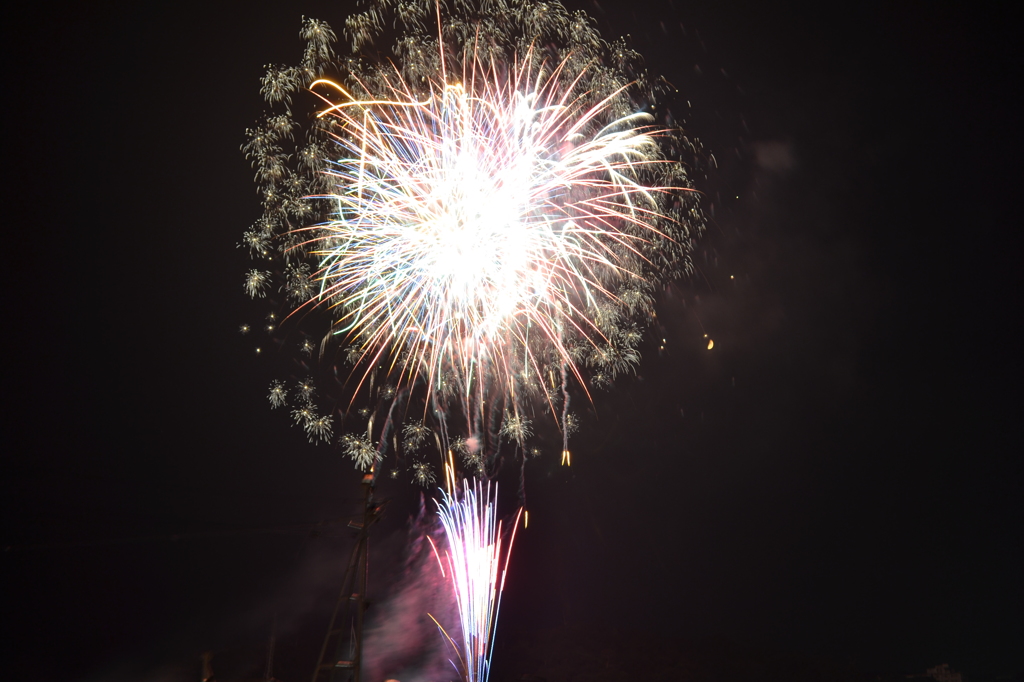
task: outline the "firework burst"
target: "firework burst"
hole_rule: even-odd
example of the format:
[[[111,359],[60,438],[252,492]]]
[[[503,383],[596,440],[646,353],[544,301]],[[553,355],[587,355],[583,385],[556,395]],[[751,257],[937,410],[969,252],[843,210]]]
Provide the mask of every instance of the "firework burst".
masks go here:
[[[503,78],[477,61],[460,78],[465,84],[431,83],[432,95],[421,103],[404,80],[385,81],[389,100],[358,101],[345,88],[324,80],[312,85],[334,87],[345,100],[322,113],[337,117],[346,136],[337,138],[343,154],[330,173],[338,189],[334,219],[309,231],[308,249],[320,258],[318,302],[334,309],[336,329],[371,357],[400,357],[402,374],[424,380],[431,391],[444,376],[452,377],[467,402],[481,385],[516,405],[516,387],[543,381],[547,365],[579,375],[566,348],[573,339],[594,337],[595,351],[608,347],[602,327],[589,311],[606,309],[620,283],[637,284],[647,247],[667,237],[660,230],[659,196],[671,189],[642,182],[662,163],[648,114],[634,114],[607,122],[614,95],[592,104],[561,80],[564,63],[547,72],[530,73],[528,57]],[[611,367],[620,372],[626,363],[617,357]]]
[[[300,33],[308,44],[300,66],[269,66],[261,92],[277,110],[247,132],[243,150],[253,163],[265,213],[243,236],[241,246],[264,265],[246,273],[245,288],[253,298],[268,297],[276,289],[286,310],[329,310],[330,332],[339,356],[352,365],[353,395],[376,381],[371,375],[385,371],[391,400],[411,401],[409,390],[423,388],[424,412],[446,422],[453,409],[460,413],[467,442],[476,442],[474,469],[492,475],[502,440],[525,452],[540,410],[548,412],[568,439],[570,385],[605,388],[637,365],[643,327],[651,320],[654,285],[688,271],[691,240],[704,226],[685,162],[696,150],[684,133],[655,115],[655,101],[671,86],[648,75],[627,43],[603,41],[584,12],[570,12],[556,2],[466,0],[446,9],[427,0],[371,1],[344,26],[352,54],[335,54],[335,34],[326,23],[307,18]],[[292,114],[306,88],[321,100],[308,126]],[[385,35],[394,36],[392,59],[373,50]],[[439,455],[450,448],[449,427],[438,425]]]

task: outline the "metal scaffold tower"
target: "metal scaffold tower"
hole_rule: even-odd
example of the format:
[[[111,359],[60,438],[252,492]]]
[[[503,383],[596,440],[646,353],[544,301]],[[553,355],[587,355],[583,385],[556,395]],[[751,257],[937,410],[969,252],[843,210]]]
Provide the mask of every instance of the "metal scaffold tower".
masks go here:
[[[364,508],[362,522],[351,521],[348,525],[359,532],[346,569],[341,588],[320,653],[318,662],[311,682],[361,682],[361,671],[364,613],[367,606],[366,596],[369,554],[368,543],[370,527],[381,517],[384,505],[374,499],[375,478],[372,471],[363,477]]]

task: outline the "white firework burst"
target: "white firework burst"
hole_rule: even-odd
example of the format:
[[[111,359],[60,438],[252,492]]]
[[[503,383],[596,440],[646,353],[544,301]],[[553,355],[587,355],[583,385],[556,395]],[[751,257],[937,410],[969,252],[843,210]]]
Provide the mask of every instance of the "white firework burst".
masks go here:
[[[272,408],[278,408],[286,405],[287,400],[287,391],[283,382],[275,380],[271,384],[268,398]]]
[[[600,368],[613,378],[620,374],[634,369],[639,362],[639,353],[631,347],[611,342],[595,346],[591,351],[587,364]]]
[[[579,423],[578,418],[573,412],[566,412],[563,416],[562,427],[566,437],[571,436],[579,430]]]
[[[309,402],[316,394],[316,390],[313,381],[311,377],[308,377],[297,383],[297,391],[301,399]]]
[[[347,19],[343,32],[352,52],[335,46],[338,37],[327,23],[304,16],[299,36],[307,43],[299,66],[268,65],[260,87],[271,111],[246,132],[242,150],[253,167],[264,213],[243,235],[240,246],[265,267],[247,272],[244,290],[255,299],[280,291],[273,305],[289,304],[287,320],[300,322],[317,306],[330,318],[312,336],[323,334],[320,359],[346,362],[370,427],[393,429],[394,422],[369,418],[405,401],[405,410],[423,400],[427,420],[444,420],[456,409],[472,438],[450,444],[472,470],[483,471],[495,463],[502,440],[525,448],[538,407],[555,414],[566,439],[576,426],[568,410],[571,387],[577,380],[601,388],[636,367],[643,329],[651,322],[655,287],[688,271],[691,248],[704,223],[685,159],[697,159],[696,147],[655,105],[668,84],[646,74],[640,56],[623,41],[604,41],[585,12],[568,10],[556,0],[466,0],[438,5],[431,0],[361,0],[360,11]],[[432,429],[420,423],[366,438],[401,439],[408,452],[421,448]],[[304,404],[292,410],[295,420],[316,435],[312,383],[291,390]],[[346,435],[341,444],[362,469],[371,466],[378,450]],[[319,112],[310,112],[302,98],[311,91],[322,100]],[[315,342],[302,336],[299,352],[312,358]],[[276,333],[278,320],[269,318],[264,329]],[[393,60],[378,58],[390,46]],[[438,423],[438,438],[450,431]]]
[[[501,427],[501,434],[509,438],[522,446],[526,439],[533,435],[531,420],[525,418],[520,415],[507,413]]]
[[[270,284],[272,272],[252,269],[246,273],[244,284],[245,291],[253,298],[264,298],[266,295],[266,291]]]
[[[333,432],[333,420],[331,416],[327,415],[317,416],[305,423],[304,427],[310,442],[330,442]]]
[[[340,438],[340,443],[345,454],[354,461],[356,468],[365,471],[370,469],[375,463],[381,459],[377,449],[368,437],[362,434],[345,434]]]
[[[412,478],[412,482],[423,487],[429,487],[435,483],[436,479],[432,469],[429,464],[422,462],[412,464],[411,469],[413,474]]]
[[[270,248],[271,234],[262,229],[257,229],[255,227],[243,233],[243,240],[238,246],[248,248],[252,256],[266,258],[270,253]]]
[[[408,451],[413,451],[419,448],[425,441],[428,436],[432,433],[430,429],[421,422],[409,422],[403,426],[403,446]]]
[[[317,418],[315,407],[309,403],[304,403],[299,405],[292,410],[291,415],[295,424],[304,426]]]

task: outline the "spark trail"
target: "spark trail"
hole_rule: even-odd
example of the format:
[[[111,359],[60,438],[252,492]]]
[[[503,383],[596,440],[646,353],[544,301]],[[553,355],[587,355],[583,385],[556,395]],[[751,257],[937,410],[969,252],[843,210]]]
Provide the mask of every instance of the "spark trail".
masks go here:
[[[521,511],[516,515],[507,547],[502,546],[502,524],[497,518],[497,484],[463,481],[462,490],[454,485],[450,492],[441,491],[442,501],[435,501],[448,544],[444,560],[438,555],[442,572],[451,582],[458,610],[462,636],[461,647],[439,626],[459,655],[460,672],[467,682],[486,682],[489,676],[494,634],[498,618],[508,561]]]

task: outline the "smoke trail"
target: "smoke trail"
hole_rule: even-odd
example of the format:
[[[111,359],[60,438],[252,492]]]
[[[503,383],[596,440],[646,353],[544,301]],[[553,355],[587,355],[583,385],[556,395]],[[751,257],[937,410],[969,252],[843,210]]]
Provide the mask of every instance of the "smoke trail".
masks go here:
[[[451,649],[438,634],[437,627],[428,614],[432,614],[443,622],[456,622],[457,618],[450,590],[440,571],[428,537],[434,536],[434,543],[438,544],[440,534],[435,517],[427,511],[421,497],[420,512],[411,520],[402,567],[387,596],[368,610],[364,643],[363,676],[369,680],[397,679],[403,682],[439,682],[458,678],[459,674],[450,663]]]

